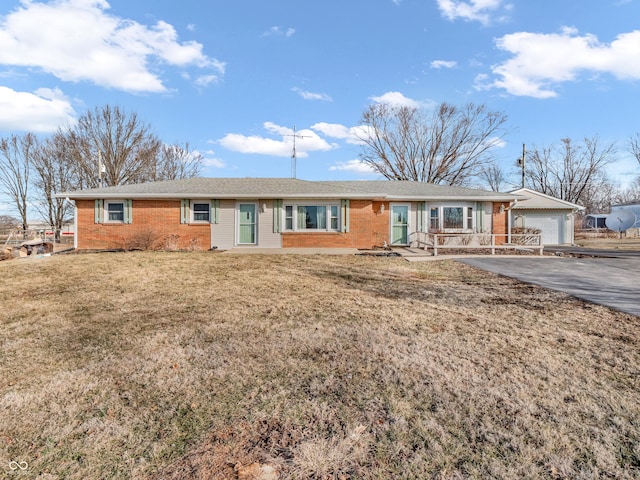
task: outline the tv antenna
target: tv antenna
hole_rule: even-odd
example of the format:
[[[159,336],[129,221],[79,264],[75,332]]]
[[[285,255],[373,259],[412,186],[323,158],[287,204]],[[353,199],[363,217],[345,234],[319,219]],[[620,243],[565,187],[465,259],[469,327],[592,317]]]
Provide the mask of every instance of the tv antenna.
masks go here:
[[[300,135],[296,133],[296,127],[294,124],[293,130],[293,134],[286,135],[284,136],[289,136],[293,137],[293,145],[291,159],[291,178],[296,178],[297,157],[296,150],[296,138],[304,139],[305,138],[311,138],[308,136]]]

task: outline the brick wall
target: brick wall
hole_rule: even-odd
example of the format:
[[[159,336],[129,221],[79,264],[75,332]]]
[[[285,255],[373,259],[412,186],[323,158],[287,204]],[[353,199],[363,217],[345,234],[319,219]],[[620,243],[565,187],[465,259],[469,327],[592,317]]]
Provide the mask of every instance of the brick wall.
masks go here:
[[[94,224],[94,200],[76,200],[77,216],[77,245],[79,250],[127,248],[135,246],[136,242],[149,243],[151,248],[187,250],[185,249],[208,250],[211,244],[211,226],[207,224],[180,224],[180,200],[133,200],[132,209],[132,224],[107,223],[99,224]]]
[[[369,249],[375,246],[382,245],[386,240],[389,244],[389,202],[375,202],[368,200],[351,200],[349,209],[350,213],[350,222],[349,232],[283,232],[282,237],[282,248],[354,248]],[[380,208],[383,203],[385,207],[384,211],[380,213]]]
[[[508,212],[506,209],[509,206],[508,203],[502,203],[494,202],[492,210],[492,233],[496,235],[505,235],[503,236],[496,236],[496,244],[500,245],[508,241],[507,232],[508,234],[508,218],[507,220]],[[500,209],[503,204],[505,209],[501,214]]]

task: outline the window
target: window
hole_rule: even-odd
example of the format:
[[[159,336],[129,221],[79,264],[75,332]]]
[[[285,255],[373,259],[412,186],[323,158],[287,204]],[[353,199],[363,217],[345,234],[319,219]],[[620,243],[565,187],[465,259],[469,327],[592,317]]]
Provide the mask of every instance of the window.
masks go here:
[[[340,226],[340,210],[338,205],[284,205],[284,222],[285,230],[293,231],[312,230],[339,231]]]
[[[289,205],[285,206],[285,230],[293,230],[293,206]]]
[[[440,226],[439,225],[439,208],[431,208],[430,213],[430,230],[439,230]]]
[[[204,222],[208,223],[210,220],[210,205],[207,201],[207,203],[196,202],[192,202],[191,208],[192,212],[192,222]]]
[[[440,206],[430,208],[430,216],[429,231],[473,231],[475,227],[474,207],[470,206]]]
[[[106,202],[107,222],[113,222],[124,223],[124,202],[120,201],[114,202]]]
[[[327,222],[326,213],[327,209],[326,206],[298,206],[298,229],[326,229]]]
[[[336,205],[331,205],[330,208],[330,229],[333,230],[338,230],[339,226],[338,213],[338,206]]]
[[[443,207],[443,229],[463,229],[463,207]]]

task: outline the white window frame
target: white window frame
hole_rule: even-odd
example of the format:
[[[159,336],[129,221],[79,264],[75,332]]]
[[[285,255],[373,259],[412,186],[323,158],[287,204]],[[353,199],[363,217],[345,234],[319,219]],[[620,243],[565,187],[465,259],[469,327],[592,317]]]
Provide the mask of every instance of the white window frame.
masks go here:
[[[211,223],[211,202],[203,200],[190,200],[190,217],[189,219],[190,223],[199,224],[207,224]],[[207,205],[207,214],[208,220],[196,220],[195,217],[196,213],[204,213],[202,212],[196,212],[194,206],[197,204]]]
[[[431,210],[437,208],[438,210],[438,225],[436,230],[445,233],[464,233],[475,232],[477,219],[476,220],[475,210],[476,204],[466,203],[451,204],[447,203],[448,204],[430,205],[429,210],[429,230],[433,231],[431,223]],[[444,228],[444,208],[462,208],[462,228]],[[472,222],[471,228],[468,228],[469,219]],[[469,209],[471,209],[471,214],[469,213]]]
[[[104,223],[119,224],[125,224],[125,215],[126,203],[124,199],[110,199],[108,200],[104,200],[104,214],[103,221]],[[122,204],[122,220],[114,220],[110,219],[109,204]]]
[[[309,201],[311,202],[301,201],[297,201],[284,204],[282,210],[282,217],[283,232],[339,232],[341,229],[341,215],[342,215],[340,203]],[[318,228],[314,229],[308,228],[298,228],[298,207],[325,207],[325,228]],[[292,218],[292,229],[287,228],[287,218]],[[331,228],[331,219],[337,219],[336,226],[338,228]],[[292,208],[292,216],[288,217],[286,213],[288,207]],[[336,215],[332,215],[332,208],[336,209]]]

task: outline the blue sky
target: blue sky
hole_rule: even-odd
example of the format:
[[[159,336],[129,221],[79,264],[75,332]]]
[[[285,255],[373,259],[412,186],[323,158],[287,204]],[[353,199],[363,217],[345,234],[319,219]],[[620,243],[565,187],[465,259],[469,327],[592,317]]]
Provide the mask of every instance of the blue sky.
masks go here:
[[[372,103],[389,102],[428,107],[444,101],[456,104],[476,102],[507,114],[511,131],[496,155],[510,169],[524,144],[546,146],[568,136],[577,141],[596,135],[604,142],[618,142],[618,159],[609,172],[621,183],[640,174],[638,163],[625,151],[625,142],[640,130],[640,0],[326,0],[313,2],[282,0],[180,0],[3,0],[0,6],[0,137],[31,131],[45,136],[96,106],[117,105],[137,113],[166,143],[187,142],[207,159],[203,176],[232,177],[290,177],[293,126],[304,138],[297,140],[297,177],[305,179],[376,179],[357,161],[360,149],[353,134],[365,109]]]

